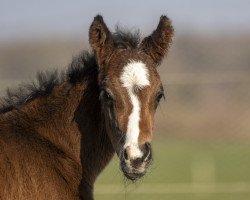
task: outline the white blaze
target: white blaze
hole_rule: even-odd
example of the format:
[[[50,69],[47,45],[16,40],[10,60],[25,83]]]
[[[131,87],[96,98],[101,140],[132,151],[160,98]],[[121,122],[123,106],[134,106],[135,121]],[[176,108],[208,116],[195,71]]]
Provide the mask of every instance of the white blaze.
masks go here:
[[[145,64],[141,62],[135,61],[131,61],[125,66],[124,67],[120,79],[123,85],[127,90],[129,96],[133,107],[132,110],[131,114],[129,116],[127,128],[126,139],[124,148],[128,147],[129,153],[130,156],[135,158],[140,157],[142,157],[142,153],[140,149],[139,148],[138,141],[140,129],[139,130],[140,115],[141,107],[140,102],[137,96],[134,91],[135,91],[135,88],[141,89],[145,87],[150,85],[149,79],[149,75],[148,70]]]

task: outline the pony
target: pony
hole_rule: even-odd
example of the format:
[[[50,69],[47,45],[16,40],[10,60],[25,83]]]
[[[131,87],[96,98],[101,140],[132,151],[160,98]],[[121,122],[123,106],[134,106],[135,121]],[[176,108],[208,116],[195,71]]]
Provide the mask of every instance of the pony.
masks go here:
[[[152,151],[151,144],[153,128],[153,118],[158,105],[164,94],[163,88],[157,69],[168,50],[171,43],[174,30],[168,17],[162,15],[157,27],[152,34],[140,41],[139,34],[121,30],[111,33],[105,23],[101,15],[96,15],[89,29],[89,43],[92,48],[92,52],[84,52],[74,58],[68,69],[60,74],[56,71],[38,74],[36,81],[32,83],[22,85],[16,89],[7,91],[7,96],[1,99],[0,119],[0,199],[8,200],[12,199],[27,200],[63,199],[76,200],[83,199],[92,200],[95,180],[116,153],[118,157],[122,172],[128,179],[135,181],[142,177],[146,172],[152,161]]]

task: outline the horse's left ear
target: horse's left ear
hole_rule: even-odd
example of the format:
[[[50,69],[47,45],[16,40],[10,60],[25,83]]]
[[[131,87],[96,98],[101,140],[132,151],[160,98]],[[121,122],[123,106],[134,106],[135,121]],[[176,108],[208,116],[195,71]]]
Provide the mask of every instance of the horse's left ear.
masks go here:
[[[143,39],[141,43],[139,48],[152,58],[154,62],[158,65],[159,65],[167,52],[170,45],[172,41],[172,38],[174,33],[174,29],[172,26],[171,20],[167,17],[165,16],[161,16],[160,21],[158,25],[156,30],[149,36]]]
[[[112,35],[105,23],[101,15],[97,15],[91,25],[89,31],[89,42],[91,46],[95,52],[99,66],[103,66],[105,64],[105,60],[109,57],[113,50],[113,42]]]

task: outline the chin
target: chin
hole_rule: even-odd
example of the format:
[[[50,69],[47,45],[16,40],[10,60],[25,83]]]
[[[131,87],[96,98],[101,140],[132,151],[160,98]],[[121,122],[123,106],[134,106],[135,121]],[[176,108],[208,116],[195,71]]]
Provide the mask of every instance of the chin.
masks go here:
[[[146,173],[131,173],[123,172],[124,176],[129,180],[134,181],[136,181],[142,178]]]
[[[125,162],[121,162],[121,169],[124,175],[127,179],[132,181],[136,181],[142,178],[146,174],[147,170],[145,166],[146,166],[146,164],[142,166],[141,166],[138,168],[133,168],[130,166],[126,165],[126,163]]]

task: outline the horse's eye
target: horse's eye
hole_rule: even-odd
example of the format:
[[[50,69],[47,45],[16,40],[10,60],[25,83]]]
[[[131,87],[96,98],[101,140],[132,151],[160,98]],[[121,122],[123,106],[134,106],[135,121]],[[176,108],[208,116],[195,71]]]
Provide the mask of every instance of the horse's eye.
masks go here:
[[[159,92],[156,97],[156,99],[157,105],[164,96],[164,93],[163,92]]]
[[[112,103],[114,100],[111,94],[105,90],[102,90],[100,93],[100,100],[106,103]]]

